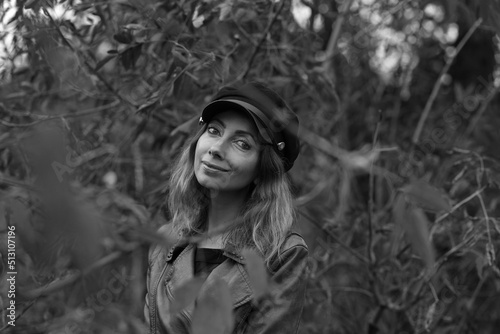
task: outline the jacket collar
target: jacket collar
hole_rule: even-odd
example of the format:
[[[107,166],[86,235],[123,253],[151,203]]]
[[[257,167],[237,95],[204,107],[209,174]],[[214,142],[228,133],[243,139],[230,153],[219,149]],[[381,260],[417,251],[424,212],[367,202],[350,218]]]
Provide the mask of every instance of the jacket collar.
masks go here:
[[[239,250],[232,244],[229,244],[224,247],[223,251],[223,255],[239,263],[240,264],[245,265],[245,261]],[[183,249],[189,245],[186,243],[178,243],[171,247],[167,255],[166,262],[171,262],[181,253]]]
[[[223,250],[223,254],[227,257],[243,265],[245,264],[245,262],[244,258],[241,254],[236,248],[231,245],[227,245]]]

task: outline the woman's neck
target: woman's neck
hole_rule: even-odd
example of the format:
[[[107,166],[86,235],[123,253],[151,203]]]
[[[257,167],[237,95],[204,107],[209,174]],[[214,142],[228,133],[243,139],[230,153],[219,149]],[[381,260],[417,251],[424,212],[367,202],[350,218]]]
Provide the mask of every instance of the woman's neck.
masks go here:
[[[215,231],[219,231],[225,227],[227,227],[236,222],[236,220],[240,214],[241,208],[244,203],[246,196],[241,195],[241,191],[240,194],[228,193],[217,193],[216,195],[212,196],[209,207],[207,221],[207,232],[210,233]]]

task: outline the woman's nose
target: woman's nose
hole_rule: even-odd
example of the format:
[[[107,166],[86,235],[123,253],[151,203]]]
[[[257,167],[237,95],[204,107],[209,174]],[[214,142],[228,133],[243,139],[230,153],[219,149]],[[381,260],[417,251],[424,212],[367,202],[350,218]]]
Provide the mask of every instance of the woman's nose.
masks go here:
[[[220,139],[215,142],[212,145],[209,149],[208,153],[215,158],[222,159],[224,158],[224,147],[223,149],[224,144],[222,139]]]

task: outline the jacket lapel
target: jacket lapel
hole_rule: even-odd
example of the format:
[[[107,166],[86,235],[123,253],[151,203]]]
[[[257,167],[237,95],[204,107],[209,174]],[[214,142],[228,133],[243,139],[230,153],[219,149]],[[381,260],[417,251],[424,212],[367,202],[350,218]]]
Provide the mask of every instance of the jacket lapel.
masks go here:
[[[194,260],[194,248],[191,244],[186,246],[183,250],[175,259],[171,267],[174,270],[170,273],[170,277],[168,277],[169,273],[167,273],[166,281],[168,286],[173,289],[189,279],[193,278],[194,274],[194,270],[193,266]]]

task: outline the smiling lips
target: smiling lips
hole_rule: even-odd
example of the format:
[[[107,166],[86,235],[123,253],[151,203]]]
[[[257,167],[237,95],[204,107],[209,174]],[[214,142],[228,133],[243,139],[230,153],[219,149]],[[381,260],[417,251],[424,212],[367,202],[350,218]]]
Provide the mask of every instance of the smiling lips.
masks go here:
[[[225,169],[216,165],[211,164],[205,161],[202,161],[203,164],[210,169],[219,171],[223,172],[227,172],[230,170],[226,169]]]

